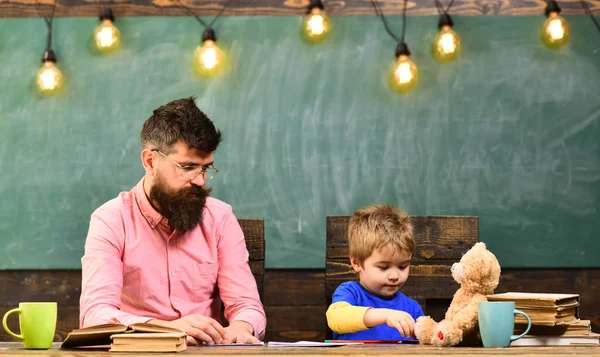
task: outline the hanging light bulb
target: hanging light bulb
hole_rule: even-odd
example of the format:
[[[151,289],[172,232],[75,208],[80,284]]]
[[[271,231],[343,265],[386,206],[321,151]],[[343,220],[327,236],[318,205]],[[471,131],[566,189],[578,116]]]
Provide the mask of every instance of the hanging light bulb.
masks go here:
[[[543,43],[550,48],[559,48],[567,42],[569,35],[569,24],[563,17],[559,16],[561,9],[555,0],[549,0],[545,12],[547,18],[542,27],[541,38]]]
[[[440,31],[433,41],[433,57],[440,63],[447,63],[455,60],[461,51],[461,37],[452,29],[453,23],[451,17],[445,13],[440,16],[439,25]]]
[[[50,95],[54,94],[62,87],[63,81],[63,77],[61,73],[55,65],[57,59],[55,54],[51,49],[47,49],[44,53],[42,59],[43,65],[41,69],[37,72],[36,78],[36,82],[39,89],[42,93]]]
[[[119,46],[120,42],[120,33],[117,27],[113,24],[115,20],[111,8],[106,8],[103,13],[100,17],[101,24],[97,26],[94,32],[93,36],[96,47],[101,51],[106,52],[110,52],[114,50]]]
[[[304,38],[306,40],[313,43],[320,43],[325,39],[330,30],[330,21],[324,10],[323,4],[321,0],[310,0],[310,4],[308,8],[308,14],[305,18],[302,25],[301,31]]]
[[[223,61],[223,53],[216,45],[216,36],[212,28],[208,28],[204,33],[202,37],[203,44],[197,48],[194,54],[194,65],[198,73],[203,76],[212,76],[219,72],[219,70]]]
[[[418,79],[418,70],[415,64],[409,59],[410,52],[405,42],[401,42],[397,45],[395,56],[397,60],[393,66],[389,74],[389,83],[392,89],[398,92],[403,93],[409,92],[415,85]]]

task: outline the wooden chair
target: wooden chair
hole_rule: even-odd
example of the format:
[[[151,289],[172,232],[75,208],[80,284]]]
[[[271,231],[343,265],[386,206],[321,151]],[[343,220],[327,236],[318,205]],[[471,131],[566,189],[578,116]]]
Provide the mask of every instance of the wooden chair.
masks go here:
[[[247,248],[249,255],[249,265],[256,281],[258,290],[262,299],[263,294],[265,267],[265,251],[264,228],[264,219],[238,219],[238,221],[244,234]]]
[[[463,254],[474,244],[478,241],[478,217],[468,216],[414,216],[410,218],[413,225],[416,248],[411,263],[410,275],[402,290],[404,294],[418,301],[426,314],[431,316],[437,320],[442,319],[456,290],[460,287],[454,280],[451,275],[450,269],[453,263],[459,261]],[[344,282],[357,279],[356,275],[350,264],[348,256],[348,227],[351,216],[328,216],[326,220],[326,259],[325,292],[328,303],[331,303],[331,298],[338,285]]]

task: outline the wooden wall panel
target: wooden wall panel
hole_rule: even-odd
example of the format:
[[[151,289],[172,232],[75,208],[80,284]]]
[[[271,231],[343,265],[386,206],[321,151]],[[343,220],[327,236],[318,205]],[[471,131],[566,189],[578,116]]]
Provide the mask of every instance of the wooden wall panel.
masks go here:
[[[179,7],[174,0],[148,0],[126,1],[118,0],[98,2],[79,0],[57,0],[56,17],[96,17],[102,12],[102,3],[111,7],[117,17],[126,16],[190,16],[187,12]],[[455,0],[450,15],[527,15],[542,16],[546,5],[545,0]],[[305,14],[309,0],[236,0],[223,12],[223,16],[301,16]],[[53,0],[10,0],[0,2],[0,17],[34,17],[47,16]],[[323,0],[329,14],[335,16],[360,15],[375,15],[370,0]],[[180,0],[199,16],[215,16],[229,0]],[[411,1],[407,5],[409,16],[429,16],[438,14],[434,0]],[[380,5],[385,15],[398,15],[402,13],[403,0],[379,0]],[[584,14],[581,4],[576,0],[558,0],[564,14],[573,15]],[[600,0],[586,0],[590,8],[597,13],[600,9]],[[450,1],[442,0],[442,4],[447,5]]]
[[[266,340],[279,341],[287,341],[310,340],[321,341],[325,339],[326,322],[325,315],[327,305],[324,293],[324,272],[320,270],[303,270],[288,269],[284,270],[267,270],[265,278],[265,293],[263,301],[267,318],[267,325]]]
[[[0,272],[0,306],[11,306],[16,307],[19,302],[36,301],[53,301],[57,302],[59,306],[78,306],[81,289],[81,270],[5,270]]]

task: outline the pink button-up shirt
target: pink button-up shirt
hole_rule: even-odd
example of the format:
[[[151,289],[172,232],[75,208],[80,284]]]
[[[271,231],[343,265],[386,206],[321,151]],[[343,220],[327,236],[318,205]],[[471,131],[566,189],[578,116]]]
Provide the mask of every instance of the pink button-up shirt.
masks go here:
[[[185,233],[171,232],[166,219],[152,207],[144,192],[142,179],[131,191],[122,193],[99,208],[92,214],[82,262],[82,289],[80,301],[80,326],[84,327],[113,322],[127,325],[152,319],[173,320],[192,314],[199,314],[219,320],[221,299],[225,306],[225,316],[229,321],[240,320],[251,323],[256,337],[263,339],[267,320],[260,300],[255,281],[248,264],[248,253],[242,231],[230,205],[208,196],[201,225]]]

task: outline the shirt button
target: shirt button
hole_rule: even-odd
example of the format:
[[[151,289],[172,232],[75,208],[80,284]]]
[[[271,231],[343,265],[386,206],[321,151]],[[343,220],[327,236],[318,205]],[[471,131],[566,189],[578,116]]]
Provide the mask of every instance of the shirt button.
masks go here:
[[[171,277],[175,277],[176,275],[174,271],[171,275],[173,276]]]

